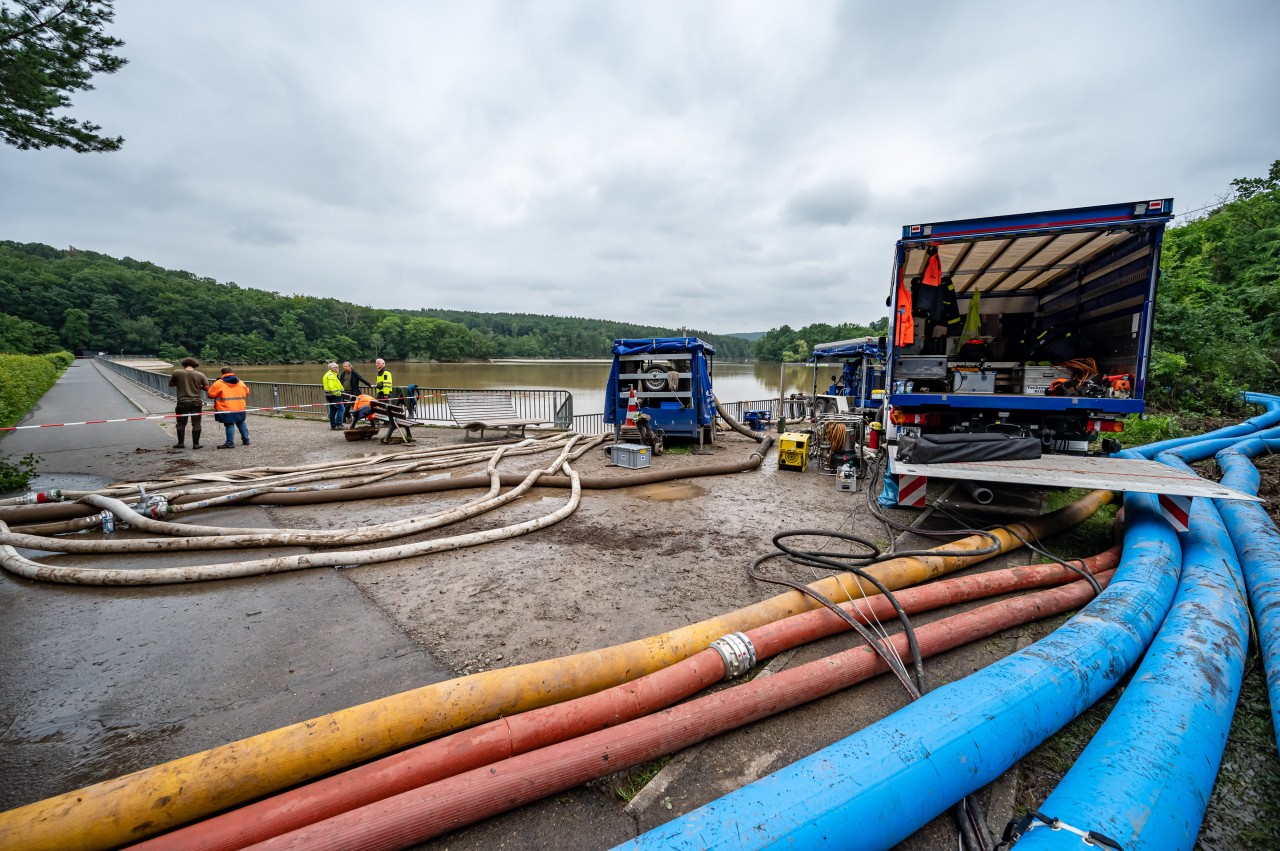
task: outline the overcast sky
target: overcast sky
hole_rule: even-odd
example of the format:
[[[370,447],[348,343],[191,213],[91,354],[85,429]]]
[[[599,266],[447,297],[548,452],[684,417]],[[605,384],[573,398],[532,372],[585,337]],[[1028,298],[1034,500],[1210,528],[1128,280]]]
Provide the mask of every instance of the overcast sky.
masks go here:
[[[1212,203],[1236,176],[1261,176],[1280,154],[1280,2],[722,2],[320,2],[316,0],[118,0],[113,34],[125,40],[126,67],[76,98],[73,113],[127,139],[118,153],[81,155],[0,147],[0,239],[75,246],[279,292],[340,297],[376,307],[432,307],[598,317],[728,333],[821,322],[866,322],[883,315],[894,242],[902,224],[1174,196],[1179,213]]]

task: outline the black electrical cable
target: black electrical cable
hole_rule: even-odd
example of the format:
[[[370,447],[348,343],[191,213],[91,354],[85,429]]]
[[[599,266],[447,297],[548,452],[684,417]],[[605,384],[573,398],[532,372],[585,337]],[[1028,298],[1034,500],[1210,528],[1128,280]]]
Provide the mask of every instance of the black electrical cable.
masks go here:
[[[899,659],[884,648],[877,637],[873,636],[867,629],[847,612],[825,596],[804,584],[787,578],[766,576],[758,570],[761,564],[773,558],[792,558],[789,554],[780,549],[756,558],[748,567],[748,574],[758,581],[785,586],[805,594],[833,612],[847,623],[859,634],[895,674],[913,698],[920,696],[918,682],[913,682]],[[842,570],[851,570],[851,566],[841,563],[837,569]],[[910,638],[914,639],[913,631]],[[921,668],[916,673],[921,674]]]
[[[922,694],[927,690],[924,683],[923,664],[914,630],[907,614],[889,588],[874,576],[861,569],[857,563],[866,564],[880,560],[882,555],[873,543],[848,533],[819,530],[791,530],[777,533],[773,539],[774,546],[788,555],[793,562],[810,566],[850,572],[872,584],[893,607],[906,636],[912,658],[917,691]],[[869,557],[863,558],[848,554],[796,550],[780,542],[784,539],[797,536],[818,537],[826,536],[857,543],[867,547],[872,551]]]

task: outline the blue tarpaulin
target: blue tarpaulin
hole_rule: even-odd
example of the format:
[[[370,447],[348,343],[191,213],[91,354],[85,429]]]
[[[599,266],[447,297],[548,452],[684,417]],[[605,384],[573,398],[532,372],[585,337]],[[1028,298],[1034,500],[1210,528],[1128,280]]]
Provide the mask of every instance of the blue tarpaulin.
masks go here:
[[[629,390],[636,385],[641,410],[650,416],[653,428],[667,435],[697,437],[700,428],[714,424],[715,408],[711,376],[715,349],[709,344],[695,337],[678,337],[674,338],[616,339],[613,346],[614,359],[607,384],[604,417],[605,424],[625,422]],[[689,360],[687,383],[691,398],[689,407],[682,407],[676,399],[660,398],[644,392],[637,381],[620,379],[622,356],[650,355],[657,361]]]

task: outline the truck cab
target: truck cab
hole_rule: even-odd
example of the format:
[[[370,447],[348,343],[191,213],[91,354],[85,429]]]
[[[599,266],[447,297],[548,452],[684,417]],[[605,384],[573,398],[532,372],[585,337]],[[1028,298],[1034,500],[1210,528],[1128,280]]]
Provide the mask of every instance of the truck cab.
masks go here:
[[[1082,454],[1097,447],[1099,438],[1122,430],[1124,417],[1144,411],[1163,227],[1172,219],[1173,199],[1165,198],[1066,210],[907,225],[896,245],[890,298],[891,324],[885,368],[885,424],[891,439],[902,433],[1002,433],[1039,438],[1046,453]]]

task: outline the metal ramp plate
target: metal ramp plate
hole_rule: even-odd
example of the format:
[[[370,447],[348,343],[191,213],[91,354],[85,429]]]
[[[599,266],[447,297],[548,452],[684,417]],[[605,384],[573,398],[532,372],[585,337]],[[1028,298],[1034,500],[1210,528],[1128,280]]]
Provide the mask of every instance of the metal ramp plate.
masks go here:
[[[974,462],[935,464],[905,464],[896,458],[897,446],[890,448],[892,473],[951,479],[1055,487],[1070,487],[1264,502],[1260,498],[1237,491],[1191,474],[1176,470],[1156,461],[1085,456],[1047,455],[1035,460]]]

